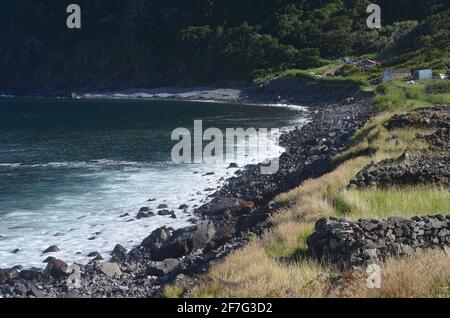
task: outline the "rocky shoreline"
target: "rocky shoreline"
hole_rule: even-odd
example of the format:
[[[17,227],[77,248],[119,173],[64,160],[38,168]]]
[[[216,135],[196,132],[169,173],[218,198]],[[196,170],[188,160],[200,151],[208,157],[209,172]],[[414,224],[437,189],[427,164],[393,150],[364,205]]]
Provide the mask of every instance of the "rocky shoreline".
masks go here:
[[[332,170],[336,165],[331,158],[346,148],[355,130],[363,126],[372,114],[370,98],[350,99],[343,102],[324,105],[310,105],[311,120],[305,127],[290,131],[282,135],[281,142],[286,151],[280,158],[280,169],[275,175],[260,175],[260,165],[249,165],[236,176],[228,180],[225,186],[211,196],[211,202],[199,208],[195,211],[199,218],[199,222],[191,227],[175,230],[164,227],[154,231],[137,247],[129,251],[118,245],[113,251],[111,260],[104,262],[97,257],[87,265],[76,264],[69,266],[61,260],[49,257],[45,270],[24,270],[20,267],[0,270],[0,297],[68,297],[72,298],[93,297],[158,297],[167,283],[183,280],[194,282],[195,278],[232,251],[244,245],[246,241],[245,233],[252,232],[258,234],[265,228],[270,227],[269,215],[276,213],[277,207],[272,200],[274,196],[295,187],[307,178],[319,176]],[[270,98],[265,95],[264,100],[271,103]]]

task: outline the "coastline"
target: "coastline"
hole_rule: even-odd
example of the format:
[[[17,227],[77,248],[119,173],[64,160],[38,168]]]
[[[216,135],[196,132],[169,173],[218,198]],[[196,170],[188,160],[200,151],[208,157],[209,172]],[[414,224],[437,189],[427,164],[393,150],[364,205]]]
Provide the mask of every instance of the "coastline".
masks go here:
[[[229,178],[221,189],[212,195],[213,200],[194,211],[201,219],[194,227],[173,231],[169,229],[155,231],[149,236],[155,238],[155,233],[166,233],[170,238],[178,237],[182,239],[188,234],[198,233],[202,238],[201,252],[192,249],[184,251],[177,259],[175,267],[169,272],[163,271],[164,275],[146,276],[149,264],[155,260],[155,249],[144,246],[146,242],[128,252],[118,245],[114,251],[110,262],[102,263],[94,261],[86,265],[75,264],[63,271],[75,271],[70,275],[54,275],[52,268],[55,266],[52,259],[44,271],[31,270],[17,271],[18,283],[28,284],[30,290],[38,281],[43,287],[36,297],[46,296],[55,297],[100,297],[100,290],[104,288],[107,281],[114,277],[118,284],[126,286],[135,286],[137,282],[131,277],[139,277],[139,285],[145,285],[130,295],[129,290],[110,291],[112,297],[157,297],[165,284],[186,275],[190,277],[202,272],[228,254],[247,242],[242,233],[249,231],[257,233],[270,225],[269,216],[276,211],[276,207],[271,200],[275,195],[293,188],[308,177],[320,175],[332,169],[331,157],[347,147],[352,132],[363,125],[370,115],[367,99],[350,104],[337,103],[326,106],[310,106],[311,120],[305,127],[288,131],[282,134],[281,139],[285,151],[280,158],[281,168],[277,174],[270,176],[258,176],[259,165],[249,165],[235,177]],[[81,288],[69,288],[67,280],[76,272]],[[116,272],[113,276],[106,275],[103,264],[117,264]],[[261,104],[261,99],[257,99],[251,104]],[[173,258],[156,257],[160,261]],[[92,285],[91,277],[95,277],[96,284]],[[317,145],[311,144],[312,140],[317,140]],[[31,281],[26,279],[33,272]],[[325,136],[331,140],[323,142]],[[205,236],[209,231],[215,234]],[[85,280],[85,284],[80,283]]]
[[[20,265],[24,268],[45,268],[44,260],[49,256],[57,257],[69,264],[75,263],[86,264],[92,260],[91,254],[98,254],[107,259],[117,243],[129,249],[139,245],[149,232],[163,225],[169,226],[176,229],[192,225],[196,218],[192,210],[211,200],[209,196],[223,184],[223,180],[232,176],[238,169],[228,167],[230,163],[180,166],[169,163],[170,169],[162,176],[156,176],[149,160],[153,154],[144,154],[141,148],[132,145],[137,155],[128,156],[125,161],[108,160],[90,161],[80,161],[78,156],[60,158],[57,163],[52,161],[59,151],[49,151],[49,156],[36,162],[23,161],[18,158],[0,169],[4,173],[22,172],[37,168],[41,174],[48,170],[49,176],[64,171],[77,174],[80,169],[91,171],[100,169],[105,164],[105,170],[112,171],[99,188],[109,190],[96,199],[94,195],[83,195],[84,199],[77,204],[77,197],[82,191],[68,192],[66,196],[56,193],[61,203],[56,207],[65,211],[52,226],[47,226],[39,219],[32,221],[35,217],[27,218],[35,224],[29,231],[23,230],[28,224],[26,219],[19,214],[7,213],[12,217],[6,217],[0,232],[5,235],[0,251],[1,257],[0,268],[9,268]],[[303,125],[304,111],[297,112],[265,108],[255,111],[246,106],[210,104],[198,107],[211,109],[204,114],[216,113],[216,106],[219,112],[228,112],[227,108],[244,109],[257,114],[262,112],[262,117],[267,117],[266,111],[277,116],[278,112],[284,113],[283,119],[276,127]],[[24,99],[10,104],[42,105],[43,109],[49,104],[70,110],[74,108],[86,109],[105,102],[90,102],[50,99],[39,100],[34,98],[29,100]],[[275,148],[255,159],[233,158],[240,169],[249,163],[276,157],[283,151],[280,146]],[[127,106],[148,109],[153,109],[151,102],[105,103],[125,110],[121,113],[128,114]],[[46,209],[37,204],[33,214],[39,218],[39,215],[52,215],[52,206]],[[197,103],[180,103],[175,103],[175,109],[182,111]],[[13,201],[7,206],[3,203],[4,211],[15,212],[16,206]],[[51,245],[55,245],[60,249],[56,253],[42,254]],[[250,116],[248,124],[264,127],[262,123]],[[168,186],[169,182],[174,176],[178,176],[179,185],[173,180],[174,187]],[[166,109],[166,103],[156,102],[156,109]],[[126,170],[119,179],[113,176],[121,169]],[[138,212],[143,208],[151,209],[147,214]],[[113,159],[115,155],[108,153],[105,158]],[[161,204],[168,205],[167,209],[158,209]],[[104,158],[95,153],[92,158]],[[121,184],[115,180],[130,180]],[[151,190],[146,194],[149,180]],[[139,125],[132,119],[130,125]],[[143,157],[142,162],[134,157]],[[96,187],[89,192],[93,193],[97,191]],[[7,157],[3,157],[3,161],[8,162]],[[153,187],[151,181],[158,182]],[[83,183],[79,183],[76,187],[82,187]],[[170,148],[167,154],[170,161]],[[239,119],[233,115],[227,117]],[[8,190],[8,183],[3,187]],[[242,125],[239,122],[231,125]],[[114,192],[120,195],[113,197]],[[148,201],[149,197],[156,200]],[[46,195],[53,200],[52,195]],[[174,214],[162,215],[169,212]],[[10,103],[5,101],[6,107]],[[187,207],[181,209],[182,204]],[[119,131],[116,136],[121,136]],[[206,175],[211,172],[215,174]]]
[[[283,105],[324,106],[339,103],[347,103],[349,98],[353,100],[363,99],[373,95],[369,93],[365,93],[360,90],[359,86],[338,84],[334,85],[318,83],[312,80],[294,77],[279,77],[258,85],[238,86],[225,88],[213,86],[169,87],[141,88],[137,87],[112,89],[87,87],[74,90],[37,90],[26,93],[10,92],[0,93],[7,97],[34,97],[38,98],[47,97],[81,99],[106,99],[178,101],[209,102],[256,105]]]

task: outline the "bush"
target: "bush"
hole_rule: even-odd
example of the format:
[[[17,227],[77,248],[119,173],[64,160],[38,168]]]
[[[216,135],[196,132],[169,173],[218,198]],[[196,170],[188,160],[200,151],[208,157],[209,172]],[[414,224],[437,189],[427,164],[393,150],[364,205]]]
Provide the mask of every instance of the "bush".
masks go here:
[[[335,75],[338,76],[349,76],[359,72],[360,70],[360,68],[358,66],[354,65],[349,65],[347,64],[345,65],[336,71]]]
[[[375,111],[380,112],[386,111],[390,111],[398,109],[401,107],[402,103],[406,101],[406,97],[403,91],[397,87],[392,85],[384,84],[380,84],[377,89],[377,95],[374,99],[373,103]]]
[[[443,81],[435,82],[431,83],[426,86],[425,91],[429,94],[450,93],[450,81],[446,80],[441,80]]]

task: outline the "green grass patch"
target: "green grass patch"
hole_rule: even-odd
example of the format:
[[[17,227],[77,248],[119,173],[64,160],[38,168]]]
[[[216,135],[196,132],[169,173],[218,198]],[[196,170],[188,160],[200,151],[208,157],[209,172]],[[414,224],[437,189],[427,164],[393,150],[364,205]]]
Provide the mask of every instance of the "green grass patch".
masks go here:
[[[364,76],[359,74],[350,76],[323,76],[328,70],[340,64],[336,63],[318,68],[306,70],[296,69],[288,69],[283,71],[277,72],[270,72],[261,74],[257,76],[254,80],[254,84],[260,85],[268,81],[281,77],[294,77],[312,82],[316,82],[325,85],[332,86],[356,86],[365,87],[369,86],[369,80]]]
[[[295,237],[292,241],[292,237],[289,238],[291,242],[287,242],[286,238],[278,235],[275,239],[269,240],[265,246],[265,251],[268,256],[272,258],[280,260],[281,259],[291,258],[295,255],[299,255],[306,251],[306,244],[307,238],[314,232],[314,228],[308,228],[300,230],[295,236]]]
[[[345,201],[341,198],[340,197],[335,199],[333,205],[335,210],[339,216],[345,216],[351,213],[352,211],[352,207]]]
[[[425,81],[421,81],[414,84],[407,84],[402,81],[396,81],[380,84],[376,90],[376,96],[374,99],[373,103],[375,111],[380,112],[391,112],[406,111],[419,106],[430,106],[436,104],[445,104],[450,103],[450,92],[447,92],[447,81],[439,80],[429,80]]]
[[[362,218],[380,218],[384,219],[393,216],[405,217],[407,218],[418,215],[435,215],[439,214],[446,215],[450,214],[450,191],[442,188],[424,187],[409,187],[405,188],[392,188],[387,190],[381,189],[343,191],[339,198],[341,205],[346,206],[345,215],[354,220]],[[335,209],[339,212],[339,209]]]
[[[295,248],[292,248],[287,245],[285,240],[281,237],[277,237],[276,239],[272,240],[265,246],[265,250],[268,256],[269,256],[276,259],[282,257],[284,257],[291,254],[295,251]]]

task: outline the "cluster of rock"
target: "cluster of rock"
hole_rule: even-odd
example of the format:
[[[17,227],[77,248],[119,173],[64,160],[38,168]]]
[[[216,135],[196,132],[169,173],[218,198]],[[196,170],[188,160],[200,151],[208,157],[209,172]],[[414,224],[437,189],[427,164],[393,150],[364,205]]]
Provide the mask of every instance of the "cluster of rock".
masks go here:
[[[428,153],[420,157],[410,157],[407,150],[399,158],[393,159],[387,159],[377,163],[372,162],[367,166],[363,168],[349,184],[349,188],[380,187],[402,186],[425,185],[433,185],[437,186],[450,187],[450,106],[446,105],[434,105],[436,106],[418,108],[404,114],[397,114],[390,118],[386,125],[388,129],[413,127],[418,128],[437,128],[433,134],[425,136],[419,135],[415,137],[424,140],[430,145]]]
[[[337,265],[341,268],[362,267],[381,262],[390,257],[406,256],[421,253],[424,249],[450,247],[450,216],[436,215],[438,216],[417,216],[410,219],[395,217],[384,220],[368,219],[355,222],[333,218],[322,219],[317,222],[315,228],[315,233],[308,238],[307,242],[309,255],[323,261]]]
[[[364,168],[357,174],[355,179],[350,182],[349,188],[379,187],[382,188],[394,186],[430,185],[437,186],[450,187],[450,156],[435,156],[409,157],[405,152],[402,156],[396,159],[387,159],[377,163],[373,162]]]
[[[332,158],[347,148],[351,137],[357,129],[365,124],[372,114],[370,98],[357,101],[353,104],[322,106],[318,110],[313,110],[311,123],[299,129],[294,129],[283,134],[280,139],[280,144],[287,150],[279,157],[279,169],[275,174],[267,175],[261,175],[261,165],[250,165],[239,171],[235,177],[230,178],[227,182],[214,196],[244,199],[251,199],[257,196],[272,197],[296,187],[304,180],[313,177],[317,177],[333,170],[337,164]]]
[[[425,128],[450,128],[450,105],[436,105],[432,107],[423,107],[417,108],[407,113],[403,114],[397,114],[391,117],[385,126],[389,129],[402,128],[408,127]]]
[[[440,128],[435,131],[437,132],[427,136],[423,136],[422,138],[429,144],[432,151],[443,151],[449,153],[450,153],[450,128]]]
[[[209,221],[201,221],[196,225],[175,231],[169,228],[163,227],[154,231],[137,247],[129,252],[119,244],[113,251],[111,260],[107,262],[95,260],[86,265],[76,264],[69,266],[61,260],[51,257],[47,258],[47,267],[43,270],[23,270],[19,267],[0,270],[0,295],[7,297],[55,297],[59,296],[80,297],[101,297],[105,296],[140,297],[152,296],[157,290],[155,282],[160,278],[169,275],[176,275],[180,273],[194,270],[188,267],[198,258],[204,257],[204,253],[212,249],[217,234],[213,223]],[[130,286],[135,286],[132,291]]]
[[[177,217],[174,210],[168,210],[168,206],[166,204],[162,204],[158,206],[159,211],[156,213],[153,211],[148,207],[143,207],[141,208],[136,216],[136,219],[141,219],[153,217],[157,215],[162,216],[169,216],[172,218],[176,219]],[[182,210],[186,211],[188,207],[187,205],[183,205],[178,209]]]

